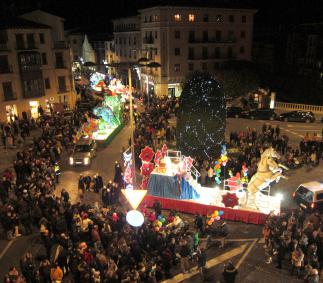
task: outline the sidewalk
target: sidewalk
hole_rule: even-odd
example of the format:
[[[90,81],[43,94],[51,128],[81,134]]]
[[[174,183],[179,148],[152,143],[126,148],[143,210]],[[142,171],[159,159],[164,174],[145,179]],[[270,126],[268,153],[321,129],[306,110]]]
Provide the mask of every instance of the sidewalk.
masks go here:
[[[0,147],[0,156],[1,154],[0,163],[0,173],[4,172],[5,170],[9,168],[13,169],[13,161],[15,160],[17,152],[22,150],[27,147],[32,143],[34,137],[38,137],[42,134],[40,129],[35,129],[30,132],[30,136],[25,138],[26,139],[23,146],[21,147],[8,148],[7,146],[6,150],[2,144]]]

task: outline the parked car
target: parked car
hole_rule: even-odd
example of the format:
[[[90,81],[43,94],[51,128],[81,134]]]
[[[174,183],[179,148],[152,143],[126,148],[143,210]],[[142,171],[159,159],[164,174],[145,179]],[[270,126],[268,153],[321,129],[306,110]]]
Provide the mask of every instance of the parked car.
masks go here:
[[[321,183],[317,181],[311,181],[313,182],[304,183],[300,185],[299,186],[293,194],[293,196],[298,205],[303,208],[309,211],[312,211],[318,209],[318,210],[323,211],[323,183]]]
[[[275,113],[273,109],[269,109],[265,108],[267,109],[256,109],[248,111],[243,113],[246,117],[247,118],[254,120],[274,120],[277,118],[277,114]]]
[[[81,138],[76,144],[69,158],[69,164],[72,165],[90,165],[94,156],[96,156],[96,150],[97,146],[95,141],[90,139]]]
[[[237,107],[231,106],[233,107],[227,107],[226,110],[226,116],[229,118],[238,118],[242,117],[242,115],[243,109],[241,107]]]
[[[292,111],[290,112],[284,113],[279,116],[279,120],[289,122],[289,121],[294,122],[304,122],[308,123],[313,122],[315,121],[315,117],[312,111]]]

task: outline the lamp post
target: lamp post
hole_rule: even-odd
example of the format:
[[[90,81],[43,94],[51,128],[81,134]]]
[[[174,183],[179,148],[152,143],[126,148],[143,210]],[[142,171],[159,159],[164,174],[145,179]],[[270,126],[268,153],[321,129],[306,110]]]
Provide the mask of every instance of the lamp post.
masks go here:
[[[135,159],[135,153],[134,132],[134,122],[133,113],[132,92],[132,77],[131,72],[134,67],[139,68],[143,67],[154,68],[161,67],[160,63],[155,62],[151,62],[147,64],[142,64],[142,59],[139,59],[138,62],[124,62],[108,64],[108,66],[118,68],[122,68],[127,69],[128,75],[129,92],[130,119],[130,128],[131,134],[130,138],[131,144],[132,161],[133,167],[133,185],[135,184],[136,180],[136,175],[135,170],[136,172]]]

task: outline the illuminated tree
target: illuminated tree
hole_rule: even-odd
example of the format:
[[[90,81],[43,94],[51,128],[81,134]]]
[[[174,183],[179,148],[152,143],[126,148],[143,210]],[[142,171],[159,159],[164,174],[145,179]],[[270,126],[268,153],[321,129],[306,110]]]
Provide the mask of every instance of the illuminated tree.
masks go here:
[[[197,156],[201,156],[205,158],[216,157],[220,156],[221,144],[224,140],[225,131],[226,111],[225,109],[226,105],[224,93],[217,82],[208,74],[196,72],[185,83],[179,102],[180,106],[178,111],[177,120],[177,143],[178,149],[182,151],[184,155]]]

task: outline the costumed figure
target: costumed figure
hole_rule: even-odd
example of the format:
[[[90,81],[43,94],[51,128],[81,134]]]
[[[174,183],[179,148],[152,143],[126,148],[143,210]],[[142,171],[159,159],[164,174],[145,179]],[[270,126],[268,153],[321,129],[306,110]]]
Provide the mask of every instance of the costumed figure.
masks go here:
[[[271,147],[263,152],[260,160],[258,164],[257,172],[251,178],[247,188],[248,192],[247,202],[247,206],[254,206],[258,209],[256,202],[256,194],[261,191],[268,187],[273,181],[279,182],[280,178],[288,179],[283,174],[283,169],[287,170],[289,169],[285,166],[276,162],[275,159],[279,160],[280,158],[279,154]]]

